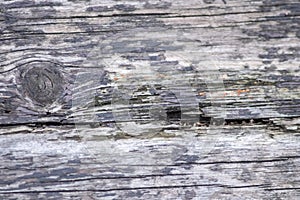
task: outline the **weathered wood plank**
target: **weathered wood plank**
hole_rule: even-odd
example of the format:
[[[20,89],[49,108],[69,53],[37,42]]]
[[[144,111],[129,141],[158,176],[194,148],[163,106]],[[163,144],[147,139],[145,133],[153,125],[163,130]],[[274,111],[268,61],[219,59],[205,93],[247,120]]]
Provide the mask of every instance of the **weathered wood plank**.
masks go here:
[[[123,1],[103,0],[78,1],[74,0],[46,1],[23,1],[12,0],[0,2],[0,155],[0,199],[9,199],[300,199],[299,173],[300,163],[300,141],[299,137],[300,123],[300,69],[299,62],[300,38],[299,1],[261,0],[249,1],[227,0],[173,1],[167,0]]]
[[[165,193],[171,197],[177,196],[175,191],[186,193],[191,190],[197,198],[208,198],[214,195],[216,199],[221,198],[224,190],[230,195],[245,196],[250,199],[261,199],[268,193],[270,198],[285,192],[288,198],[297,199],[294,195],[298,192],[299,175],[299,135],[295,134],[280,133],[272,138],[268,135],[275,132],[262,127],[255,129],[250,126],[242,128],[238,127],[225,130],[214,136],[201,135],[194,137],[195,132],[180,132],[181,136],[165,139],[161,137],[143,140],[138,140],[133,138],[118,140],[100,140],[87,138],[82,141],[74,141],[69,132],[52,127],[52,130],[37,130],[27,134],[13,134],[1,139],[1,153],[2,160],[5,165],[1,167],[2,175],[2,185],[1,194],[16,194],[32,196],[38,193],[48,193],[55,196],[60,195],[69,195],[77,192],[82,195],[89,192],[92,196],[112,194],[111,198],[129,198],[132,193],[139,193],[139,198],[147,197],[149,193],[158,195],[157,198],[164,197]],[[161,194],[157,191],[166,191]]]

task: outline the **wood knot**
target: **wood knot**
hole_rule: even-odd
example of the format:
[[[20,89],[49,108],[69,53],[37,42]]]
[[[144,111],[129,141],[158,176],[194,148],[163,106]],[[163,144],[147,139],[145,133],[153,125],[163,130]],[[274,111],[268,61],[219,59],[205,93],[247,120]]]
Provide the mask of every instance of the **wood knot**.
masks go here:
[[[64,91],[63,86],[63,77],[61,73],[57,67],[53,63],[43,62],[33,63],[26,67],[29,70],[24,71],[22,77],[22,86],[23,90],[28,97],[38,103],[45,106],[51,104],[57,100],[61,96]]]

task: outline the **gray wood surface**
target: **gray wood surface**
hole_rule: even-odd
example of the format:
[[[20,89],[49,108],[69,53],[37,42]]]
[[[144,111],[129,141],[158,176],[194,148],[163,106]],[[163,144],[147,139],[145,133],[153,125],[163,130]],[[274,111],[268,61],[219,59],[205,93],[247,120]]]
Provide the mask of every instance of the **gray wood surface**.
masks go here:
[[[175,0],[74,0],[34,1],[2,0],[0,4],[0,176],[0,199],[198,199],[281,199],[296,200],[300,198],[300,44],[300,2],[296,0]]]

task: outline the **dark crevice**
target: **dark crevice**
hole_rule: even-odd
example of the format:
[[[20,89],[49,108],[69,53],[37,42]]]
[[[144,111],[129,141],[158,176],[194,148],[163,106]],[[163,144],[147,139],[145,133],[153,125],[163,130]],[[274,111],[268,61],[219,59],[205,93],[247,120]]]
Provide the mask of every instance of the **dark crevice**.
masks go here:
[[[31,122],[17,123],[19,122],[7,124],[4,123],[0,124],[0,127],[8,127],[21,126],[25,125],[29,127],[35,127],[52,126],[75,126],[75,123],[63,122],[48,121],[46,122]],[[89,124],[88,122],[87,124]]]
[[[61,193],[68,192],[68,193],[75,192],[101,192],[120,191],[141,190],[161,190],[166,189],[187,188],[208,187],[234,188],[249,188],[254,187],[252,188],[262,187],[266,187],[270,185],[259,184],[261,185],[248,185],[236,186],[217,184],[195,184],[193,185],[164,185],[160,186],[144,187],[125,187],[121,188],[101,189],[79,189],[73,190],[69,189],[63,190],[43,190],[23,191],[15,191],[13,190],[5,192],[5,191],[0,192],[0,194],[18,194],[39,193],[57,193],[57,192]]]
[[[264,190],[269,191],[275,191],[290,190],[295,190],[293,191],[298,190],[300,190],[300,187],[292,187],[290,188],[268,188]]]
[[[159,165],[159,164],[156,166],[165,167],[175,167],[189,165],[210,165],[223,164],[227,164],[229,165],[234,164],[232,165],[239,164],[244,164],[263,163],[267,163],[282,162],[287,161],[293,159],[300,159],[300,156],[288,156],[284,157],[279,157],[270,159],[254,160],[247,160],[229,161],[221,161],[203,162],[186,162],[178,163],[170,165]],[[132,166],[138,166],[151,167],[154,165],[129,165]]]
[[[151,174],[145,175],[127,176],[106,176],[100,177],[102,176],[96,177],[83,178],[75,179],[71,179],[73,178],[62,180],[52,180],[38,181],[42,183],[44,182],[45,183],[59,182],[60,183],[72,182],[83,181],[102,180],[106,180],[123,179],[138,179],[151,178],[160,177],[177,176],[187,176],[192,174],[185,174],[181,173],[183,174]]]
[[[111,126],[112,123],[116,123],[113,119],[111,120],[95,122],[76,122],[62,120],[60,121],[55,121],[33,122],[35,121],[29,122],[20,122],[4,123],[0,123],[0,127],[4,128],[7,127],[22,126],[26,125],[30,127],[34,127],[61,126],[61,127],[66,126],[85,126],[87,125],[91,127],[91,128],[95,127],[104,126]],[[255,118],[251,119],[247,118],[242,118],[240,119],[228,119],[220,120],[224,122],[224,124],[220,124],[220,129],[228,127],[226,126],[231,126],[235,125],[242,126],[253,125],[251,126],[258,125],[268,125],[269,128],[276,128],[281,129],[285,128],[275,124],[274,123],[272,119],[274,118]],[[168,121],[169,124],[176,124],[180,122],[181,112],[179,111],[175,111],[177,112],[169,112],[167,113]],[[214,120],[210,117],[205,117],[201,116],[199,119],[199,124],[196,125],[199,126],[204,126],[209,127]],[[177,130],[181,128],[176,127],[165,127],[167,128],[163,128],[163,130]],[[293,119],[296,117],[283,117],[283,119]],[[277,118],[275,119],[279,119],[281,118]]]
[[[157,13],[125,13],[107,14],[105,15],[101,14],[94,16],[76,16],[62,17],[46,16],[38,18],[29,17],[27,18],[21,17],[16,19],[21,20],[41,20],[45,19],[58,20],[63,19],[61,20],[68,19],[86,19],[101,18],[122,17],[138,17],[143,16],[148,17],[155,16],[163,18],[175,18],[182,17],[180,18],[199,17],[207,17],[224,16],[231,15],[248,14],[267,13],[263,11],[253,11],[249,12],[229,12],[225,13],[207,14],[184,15],[181,15],[177,13],[165,13],[161,12]],[[296,17],[300,15],[292,14],[288,14],[282,17]]]

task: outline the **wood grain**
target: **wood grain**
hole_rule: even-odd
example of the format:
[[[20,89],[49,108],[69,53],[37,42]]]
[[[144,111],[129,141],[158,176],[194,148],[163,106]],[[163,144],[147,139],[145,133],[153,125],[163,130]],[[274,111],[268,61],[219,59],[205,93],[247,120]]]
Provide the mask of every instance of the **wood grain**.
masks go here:
[[[299,1],[261,0],[250,1],[226,0],[175,1],[165,0],[122,1],[104,0],[88,0],[26,1],[10,0],[0,2],[0,155],[0,199],[9,199],[296,199],[300,197],[299,171],[300,167],[300,103],[300,67],[299,63],[300,37]]]

